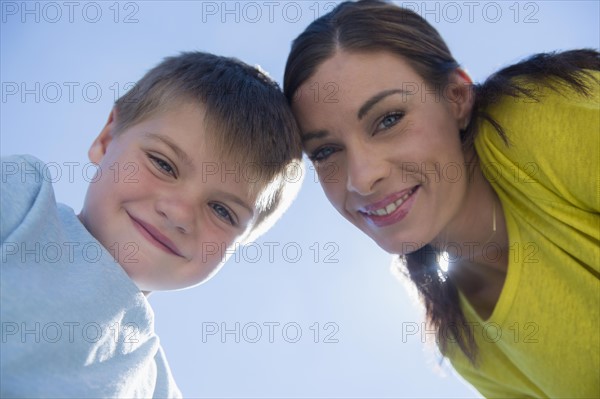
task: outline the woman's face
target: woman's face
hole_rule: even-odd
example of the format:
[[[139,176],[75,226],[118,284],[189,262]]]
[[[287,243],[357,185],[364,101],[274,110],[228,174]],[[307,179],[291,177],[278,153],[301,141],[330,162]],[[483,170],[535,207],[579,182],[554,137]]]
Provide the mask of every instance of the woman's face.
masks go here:
[[[387,52],[357,53],[339,51],[320,65],[315,72],[299,89],[294,99],[293,109],[302,130],[305,151],[314,163],[322,186],[329,200],[342,215],[372,238],[387,252],[401,254],[409,253],[442,236],[455,220],[465,198],[467,183],[465,160],[458,131],[467,125],[472,105],[468,79],[464,73],[456,72],[451,75],[450,84],[446,90],[436,91],[402,58]]]

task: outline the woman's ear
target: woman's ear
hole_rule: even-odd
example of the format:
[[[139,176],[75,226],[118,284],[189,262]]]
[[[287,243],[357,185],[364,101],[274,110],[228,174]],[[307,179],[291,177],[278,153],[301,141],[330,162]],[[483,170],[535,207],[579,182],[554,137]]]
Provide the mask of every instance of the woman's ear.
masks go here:
[[[469,123],[474,102],[473,82],[467,72],[460,68],[456,68],[450,75],[448,85],[445,91],[445,96],[453,108],[453,111],[458,123],[459,129],[465,129]]]
[[[110,113],[107,121],[100,133],[93,142],[88,152],[88,156],[90,160],[94,163],[99,164],[102,159],[106,153],[109,144],[112,140],[116,122],[116,111],[114,107]]]

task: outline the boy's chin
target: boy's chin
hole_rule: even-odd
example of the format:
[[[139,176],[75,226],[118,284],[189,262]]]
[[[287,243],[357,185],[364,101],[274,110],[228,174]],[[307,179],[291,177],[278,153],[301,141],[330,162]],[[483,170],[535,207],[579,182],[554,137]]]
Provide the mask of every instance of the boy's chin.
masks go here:
[[[191,276],[178,276],[181,278],[171,275],[165,277],[172,277],[161,280],[158,275],[150,276],[137,263],[135,268],[124,268],[125,272],[136,286],[140,292],[147,296],[152,292],[161,291],[174,291],[183,290],[195,287],[205,283],[217,274],[226,262],[223,260],[216,265],[210,264],[204,264],[207,268],[204,272]]]
[[[140,282],[133,279],[134,282],[138,288],[138,290],[144,294],[147,298],[151,293],[161,291],[159,292],[177,291],[184,290],[196,287],[204,283],[212,278],[216,273],[213,273],[208,276],[197,282],[186,284],[154,284],[146,282]]]

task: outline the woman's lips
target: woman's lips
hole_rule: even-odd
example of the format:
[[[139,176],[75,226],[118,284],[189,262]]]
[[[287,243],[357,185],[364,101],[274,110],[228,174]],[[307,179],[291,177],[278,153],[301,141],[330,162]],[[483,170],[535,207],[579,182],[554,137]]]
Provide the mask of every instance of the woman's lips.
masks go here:
[[[417,185],[409,189],[395,193],[387,197],[382,200],[359,209],[360,214],[368,221],[379,227],[387,226],[398,222],[405,218],[412,207],[416,198],[416,195],[420,186]]]
[[[129,215],[133,222],[133,224],[136,228],[150,243],[168,253],[176,256],[183,257],[178,249],[174,243],[165,236],[159,232],[156,228],[151,225],[140,220],[130,215]]]

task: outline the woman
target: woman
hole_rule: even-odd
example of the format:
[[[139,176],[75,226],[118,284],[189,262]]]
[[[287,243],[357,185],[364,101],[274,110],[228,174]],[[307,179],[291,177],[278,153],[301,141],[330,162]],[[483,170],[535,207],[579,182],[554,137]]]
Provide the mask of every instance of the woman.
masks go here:
[[[415,13],[377,0],[343,4],[314,22],[294,41],[285,71],[284,90],[301,127],[305,151],[316,166],[323,189],[334,208],[388,252],[400,255],[407,276],[414,282],[423,301],[429,322],[436,328],[440,350],[463,376],[487,397],[600,397],[599,292],[600,192],[599,181],[599,53],[589,50],[539,55],[498,72],[481,85],[474,85],[452,56],[436,30]]]

